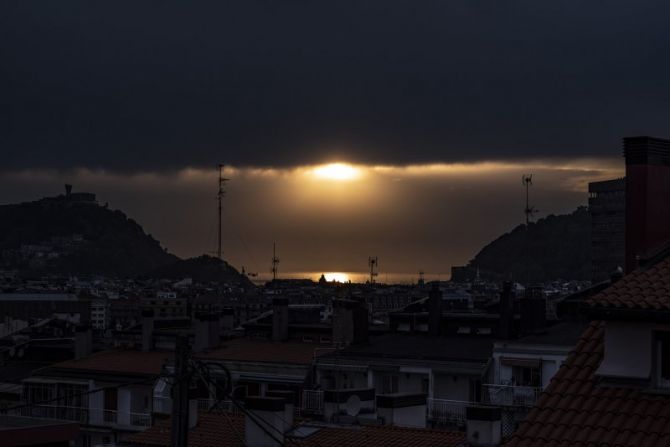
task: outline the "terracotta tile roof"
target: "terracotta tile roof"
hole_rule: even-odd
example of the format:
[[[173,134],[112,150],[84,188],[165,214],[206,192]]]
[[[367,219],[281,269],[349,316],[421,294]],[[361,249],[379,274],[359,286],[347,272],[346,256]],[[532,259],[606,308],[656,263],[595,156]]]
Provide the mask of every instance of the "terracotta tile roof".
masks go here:
[[[525,420],[506,445],[515,447],[546,446],[652,446],[670,445],[670,396],[650,394],[639,389],[609,386],[598,386],[593,375],[603,359],[604,323],[596,321],[591,323],[581,337],[574,351],[570,354]]]
[[[175,353],[163,351],[156,351],[146,352],[127,350],[109,350],[94,353],[84,358],[76,360],[70,360],[54,364],[44,371],[56,369],[77,370],[136,375],[156,375],[160,374],[163,365],[167,362],[172,361]]]
[[[315,355],[321,355],[329,351],[323,348],[332,348],[330,344],[305,343],[297,342],[274,342],[267,340],[254,340],[242,338],[225,341],[220,348],[207,352],[193,355],[198,358],[222,360],[244,361],[297,364],[307,365],[311,364]]]
[[[608,308],[654,310],[670,311],[670,256],[646,268],[642,267],[626,275],[621,279],[587,301],[587,305],[593,308]]]
[[[464,445],[465,441],[465,434],[461,432],[455,432],[427,429],[417,429],[394,427],[373,427],[367,426],[354,428],[325,428],[304,440],[302,446],[327,447],[360,446],[373,447],[453,447]]]
[[[313,434],[301,439],[293,438],[287,439],[286,444],[307,447],[333,447],[356,446],[379,447],[454,447],[462,445],[465,441],[465,433],[426,429],[416,429],[393,427],[357,427],[323,427]],[[242,446],[245,428],[243,417],[238,415],[200,414],[197,427],[189,431],[189,447],[231,446]],[[164,419],[159,421],[152,427],[143,432],[128,436],[123,440],[123,444],[135,446],[170,447],[170,419]]]

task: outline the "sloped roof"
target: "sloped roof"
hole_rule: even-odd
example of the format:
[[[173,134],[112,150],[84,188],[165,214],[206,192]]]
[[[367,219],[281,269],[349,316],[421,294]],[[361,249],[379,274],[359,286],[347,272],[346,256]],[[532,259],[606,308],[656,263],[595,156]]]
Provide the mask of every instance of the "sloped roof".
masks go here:
[[[325,353],[323,349],[333,347],[329,344],[295,342],[275,342],[268,340],[255,340],[244,338],[238,338],[223,342],[222,346],[207,352],[199,353],[195,353],[194,357],[205,359],[239,361],[262,362],[284,364],[290,364],[307,365],[311,364],[314,357]]]
[[[603,358],[604,322],[595,321],[585,330],[575,348],[570,354],[525,420],[506,445],[510,447],[553,446],[629,446],[633,447],[670,445],[670,396],[647,393],[641,389],[599,385],[594,375]]]
[[[421,359],[442,361],[455,360],[466,362],[487,363],[491,356],[493,345],[493,339],[489,337],[460,335],[444,336],[436,336],[428,334],[416,333],[395,332],[372,337],[365,343],[351,345],[341,350],[333,351],[325,355],[329,358],[335,357],[380,358],[391,359],[416,360]]]
[[[174,352],[154,351],[147,352],[128,350],[108,350],[91,354],[84,358],[57,363],[43,370],[44,374],[49,374],[55,369],[59,370],[88,371],[123,374],[156,376],[160,374],[164,364],[174,359]]]
[[[334,447],[355,446],[378,447],[452,447],[464,445],[465,433],[438,430],[377,426],[373,427],[367,426],[338,427],[329,426],[320,429],[314,433],[303,438],[290,438],[286,445],[297,445],[307,447]],[[188,447],[235,446],[242,446],[245,432],[244,417],[238,415],[208,414],[200,414],[197,426],[189,431]],[[158,420],[154,426],[143,432],[128,436],[122,442],[127,445],[158,447],[170,447],[170,419]]]
[[[670,256],[650,266],[638,268],[590,299],[586,301],[587,306],[594,308],[613,308],[618,309],[670,311]]]

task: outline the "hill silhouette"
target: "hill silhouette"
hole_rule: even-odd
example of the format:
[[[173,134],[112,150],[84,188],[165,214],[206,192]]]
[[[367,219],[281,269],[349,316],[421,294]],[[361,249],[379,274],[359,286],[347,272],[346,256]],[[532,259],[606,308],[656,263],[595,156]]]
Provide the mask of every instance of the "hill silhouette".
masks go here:
[[[246,278],[226,263],[212,258],[205,262],[202,258],[183,260],[170,253],[135,221],[121,211],[98,205],[93,194],[83,193],[68,194],[36,201],[0,206],[0,269],[18,270],[23,276],[36,276],[48,274],[63,275],[100,275],[114,277],[162,277],[154,275],[164,274],[166,278],[203,277],[215,280],[249,282]],[[217,271],[215,264],[221,266]]]
[[[196,282],[204,283],[213,282],[241,282],[245,284],[252,284],[246,276],[242,275],[225,261],[206,255],[201,256],[182,260],[180,259],[175,262],[167,264],[149,272],[148,276],[158,278],[175,279],[179,279],[187,277],[191,278]]]
[[[510,280],[522,282],[540,282],[560,279],[571,280],[589,280],[591,276],[591,218],[587,207],[579,207],[573,213],[565,215],[550,215],[526,226],[520,225],[499,237],[484,247],[460,272],[455,270],[456,276],[473,276],[478,268],[481,278],[493,281]]]

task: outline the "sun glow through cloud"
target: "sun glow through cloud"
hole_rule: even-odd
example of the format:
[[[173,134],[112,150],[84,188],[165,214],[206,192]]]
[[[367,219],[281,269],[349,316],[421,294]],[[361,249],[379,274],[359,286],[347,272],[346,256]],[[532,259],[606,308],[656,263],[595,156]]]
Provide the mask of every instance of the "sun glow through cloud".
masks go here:
[[[343,181],[355,180],[361,176],[361,170],[354,166],[344,163],[332,163],[316,167],[312,171],[314,176],[320,179]]]
[[[345,283],[349,281],[350,279],[349,275],[347,273],[339,272],[327,272],[329,273],[324,273],[324,276],[327,282],[333,282]]]

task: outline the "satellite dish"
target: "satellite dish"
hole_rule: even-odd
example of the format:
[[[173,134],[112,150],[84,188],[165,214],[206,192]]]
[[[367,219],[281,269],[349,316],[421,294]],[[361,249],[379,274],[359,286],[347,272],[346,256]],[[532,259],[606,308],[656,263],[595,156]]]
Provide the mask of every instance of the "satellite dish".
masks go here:
[[[352,395],[347,399],[346,404],[346,411],[349,416],[357,416],[361,409],[361,401],[358,395]]]

